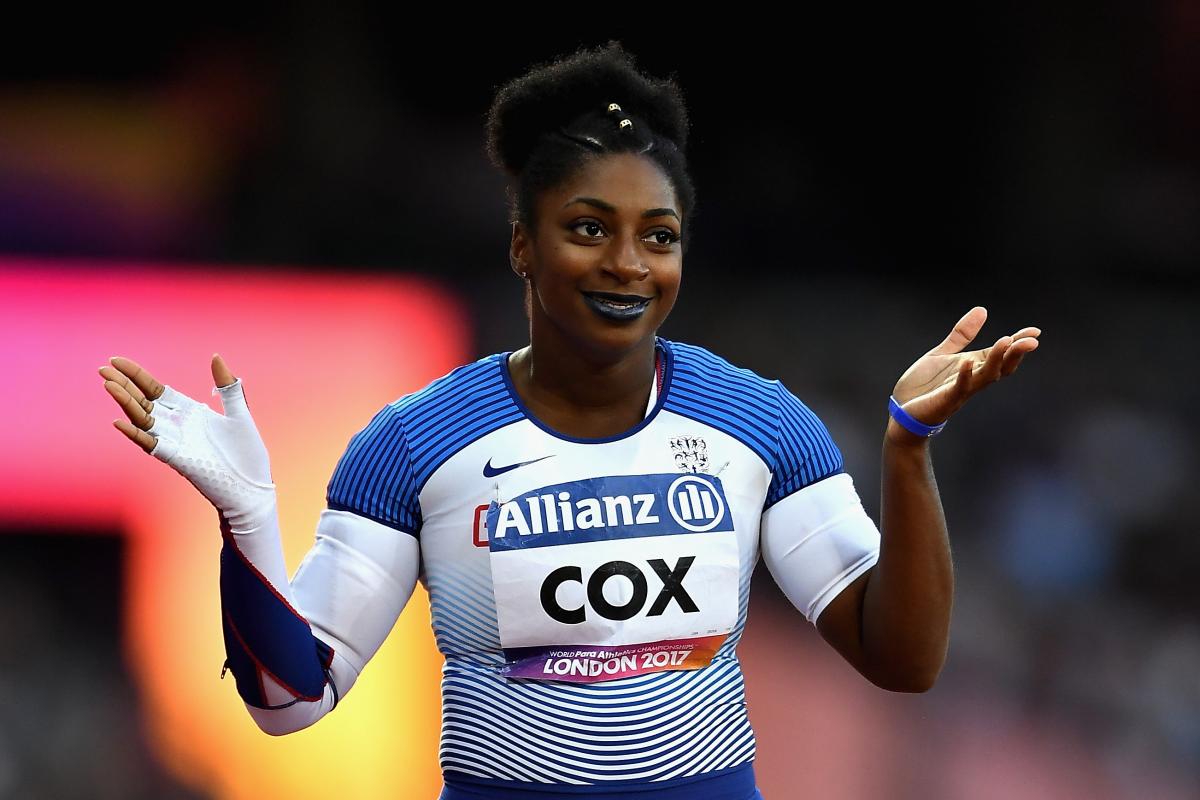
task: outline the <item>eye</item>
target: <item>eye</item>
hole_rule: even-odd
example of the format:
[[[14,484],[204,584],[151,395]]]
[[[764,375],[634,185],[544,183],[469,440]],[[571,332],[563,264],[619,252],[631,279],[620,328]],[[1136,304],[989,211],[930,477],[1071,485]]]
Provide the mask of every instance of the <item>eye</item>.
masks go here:
[[[578,231],[583,230],[585,238],[597,238],[603,230],[603,226],[598,221],[589,219],[587,220],[581,220],[572,224],[569,228],[573,231]]]
[[[662,228],[651,232],[648,236],[655,239],[654,243],[660,245],[665,246],[673,244],[679,241],[681,237],[672,230],[666,228]]]

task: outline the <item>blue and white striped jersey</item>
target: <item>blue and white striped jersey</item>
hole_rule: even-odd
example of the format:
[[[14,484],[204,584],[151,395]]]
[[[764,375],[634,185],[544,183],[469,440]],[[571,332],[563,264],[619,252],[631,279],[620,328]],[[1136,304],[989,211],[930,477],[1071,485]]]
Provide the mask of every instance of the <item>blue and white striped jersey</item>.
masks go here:
[[[419,540],[422,582],[429,592],[436,643],[445,657],[440,762],[448,780],[617,786],[627,782],[673,782],[748,765],[756,753],[736,650],[745,622],[751,574],[760,555],[760,528],[810,486],[843,473],[842,457],[821,421],[781,384],[732,365],[701,347],[659,339],[657,344],[664,372],[657,401],[640,424],[619,436],[588,441],[555,433],[524,408],[511,382],[504,353],[466,365],[382,409],[352,440],[328,484],[328,507],[366,517]],[[801,566],[803,598],[789,594],[810,619],[877,559],[877,541],[826,547]]]

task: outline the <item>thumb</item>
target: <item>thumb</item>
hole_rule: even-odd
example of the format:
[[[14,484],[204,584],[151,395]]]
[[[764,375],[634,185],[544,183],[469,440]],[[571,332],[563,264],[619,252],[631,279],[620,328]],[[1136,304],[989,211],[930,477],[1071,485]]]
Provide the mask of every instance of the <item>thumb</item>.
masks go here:
[[[225,387],[235,382],[235,378],[222,358],[218,353],[214,353],[211,362],[211,369],[214,381],[216,387],[221,388]]]
[[[987,309],[981,306],[976,306],[967,312],[956,324],[948,336],[936,347],[928,352],[933,355],[955,354],[962,351],[967,345],[971,343],[979,332],[987,318]]]
[[[211,366],[214,382],[216,386],[213,390],[213,394],[220,395],[223,410],[227,418],[249,418],[248,404],[245,397],[242,382],[234,376],[219,354],[214,353]]]

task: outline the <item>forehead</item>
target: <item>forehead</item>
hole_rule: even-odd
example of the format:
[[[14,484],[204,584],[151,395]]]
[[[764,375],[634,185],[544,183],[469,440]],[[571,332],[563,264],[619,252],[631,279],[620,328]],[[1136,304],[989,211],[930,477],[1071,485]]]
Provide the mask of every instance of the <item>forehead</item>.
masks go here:
[[[678,208],[674,189],[666,173],[651,159],[632,153],[618,153],[591,158],[558,186],[544,191],[540,199],[542,205],[553,204],[549,211],[556,211],[573,198],[580,196],[600,199],[614,206],[620,211],[634,211],[639,213],[645,209],[666,207],[676,209],[682,216],[682,210]]]

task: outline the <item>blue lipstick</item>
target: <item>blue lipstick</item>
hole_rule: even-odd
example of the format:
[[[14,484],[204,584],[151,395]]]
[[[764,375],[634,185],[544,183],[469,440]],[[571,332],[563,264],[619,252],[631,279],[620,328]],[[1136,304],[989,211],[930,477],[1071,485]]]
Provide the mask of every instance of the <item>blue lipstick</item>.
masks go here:
[[[607,319],[620,322],[632,321],[640,317],[645,311],[652,298],[640,296],[602,292],[584,292],[583,296],[588,305],[599,315]]]

